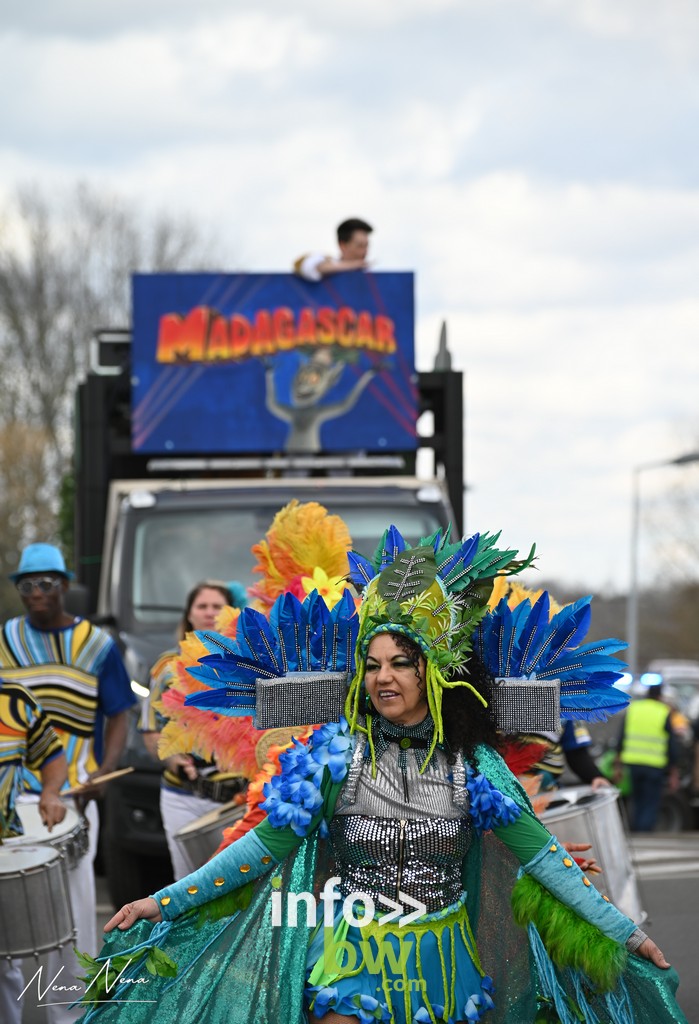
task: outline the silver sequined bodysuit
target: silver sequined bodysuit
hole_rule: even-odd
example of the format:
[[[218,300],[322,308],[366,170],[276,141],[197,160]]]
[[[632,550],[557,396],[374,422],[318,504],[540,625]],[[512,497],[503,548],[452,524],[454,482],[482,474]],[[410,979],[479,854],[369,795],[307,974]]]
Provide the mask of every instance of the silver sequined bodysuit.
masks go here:
[[[362,736],[357,743],[349,773],[338,800],[330,831],[343,897],[355,892],[366,893],[376,900],[380,894],[397,901],[399,891],[425,904],[429,914],[457,901],[462,893],[461,870],[471,839],[470,819],[468,815],[463,764],[449,765],[444,754],[436,750],[424,774],[420,776],[413,754],[407,756],[407,803],[397,744],[391,744],[377,763],[377,777],[371,778],[371,762],[363,758],[364,744]]]

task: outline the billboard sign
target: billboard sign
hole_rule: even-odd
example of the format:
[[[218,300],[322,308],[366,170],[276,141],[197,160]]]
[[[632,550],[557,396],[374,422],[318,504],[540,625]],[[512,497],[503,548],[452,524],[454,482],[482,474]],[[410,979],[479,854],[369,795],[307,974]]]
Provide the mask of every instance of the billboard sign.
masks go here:
[[[356,271],[336,275],[312,284],[292,274],[232,274],[186,273],[138,274],[133,276],[132,443],[134,451],[149,453],[236,453],[401,452],[416,448],[417,394],[414,371],[414,314],[412,273],[375,273]]]

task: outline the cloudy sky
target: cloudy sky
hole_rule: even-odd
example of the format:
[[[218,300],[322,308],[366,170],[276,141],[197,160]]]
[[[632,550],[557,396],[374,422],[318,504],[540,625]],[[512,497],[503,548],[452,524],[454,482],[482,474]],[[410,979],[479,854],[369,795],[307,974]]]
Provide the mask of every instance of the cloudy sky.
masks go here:
[[[222,237],[232,269],[285,270],[296,255],[312,248],[332,251],[334,225],[354,214],[372,221],[375,268],[416,270],[417,366],[430,369],[441,321],[446,318],[455,367],[466,371],[468,530],[501,528],[514,545],[538,541],[542,574],[591,589],[624,590],[628,582],[631,467],[699,449],[699,145],[699,6],[695,0],[300,0],[198,0],[64,0],[22,5],[0,0],[0,78],[4,99],[0,140],[0,200],[8,199],[19,182],[66,183],[85,178],[155,208],[191,214]],[[643,472],[643,499],[656,504],[677,474],[697,475],[697,466]],[[641,547],[644,579],[658,570],[646,537]]]

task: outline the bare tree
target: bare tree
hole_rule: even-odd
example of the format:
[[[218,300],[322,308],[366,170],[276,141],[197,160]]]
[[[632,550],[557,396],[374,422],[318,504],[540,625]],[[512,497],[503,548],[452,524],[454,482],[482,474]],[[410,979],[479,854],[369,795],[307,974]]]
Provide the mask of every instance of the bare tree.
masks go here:
[[[134,271],[196,269],[222,262],[212,250],[216,247],[192,221],[170,214],[146,215],[135,205],[83,183],[61,193],[50,193],[35,186],[21,187],[13,203],[0,212],[0,357],[3,368],[0,383],[0,487],[3,530],[0,534],[0,566],[15,559],[18,547],[39,537],[55,536],[59,483],[70,465],[73,444],[72,415],[76,381],[85,369],[90,335],[97,326],[130,324],[130,275]],[[24,479],[24,489],[17,490],[16,479]],[[14,524],[8,531],[8,515]],[[23,507],[8,507],[10,501]]]

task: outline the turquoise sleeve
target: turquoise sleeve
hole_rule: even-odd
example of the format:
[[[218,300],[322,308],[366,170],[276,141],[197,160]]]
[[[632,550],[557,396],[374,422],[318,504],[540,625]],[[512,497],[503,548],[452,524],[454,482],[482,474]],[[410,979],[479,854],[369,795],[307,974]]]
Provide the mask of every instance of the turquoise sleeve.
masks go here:
[[[636,925],[600,894],[562,845],[540,822],[526,811],[512,824],[492,830],[518,858],[525,872],[533,877],[561,902],[576,912],[580,917],[599,928],[602,933],[623,944],[636,929]]]
[[[279,861],[259,838],[255,828],[233,843],[199,869],[153,895],[163,918],[168,921],[195,907],[200,906],[236,889],[270,871]]]
[[[157,902],[163,919],[170,920],[195,907],[203,905],[260,877],[282,861],[302,843],[305,837],[300,837],[288,826],[274,828],[266,817],[260,824],[230,845],[201,868],[175,883],[155,893],[152,897]],[[308,830],[309,835],[318,827],[325,811],[321,808],[312,820]]]

